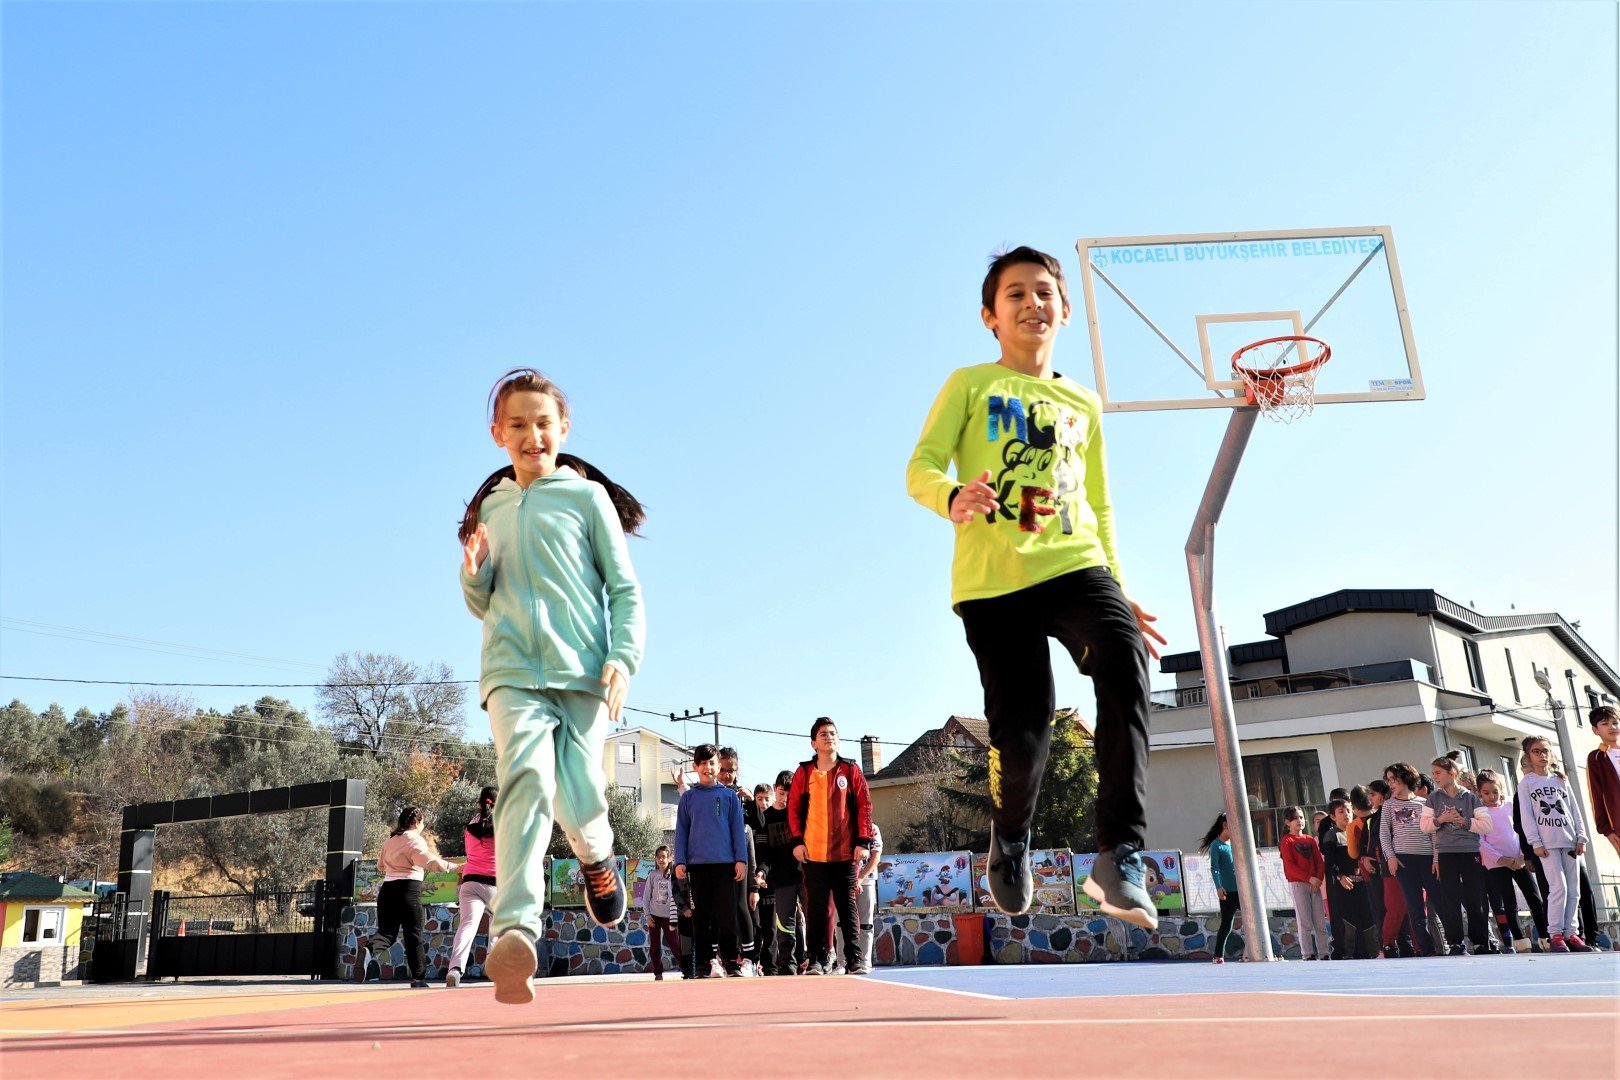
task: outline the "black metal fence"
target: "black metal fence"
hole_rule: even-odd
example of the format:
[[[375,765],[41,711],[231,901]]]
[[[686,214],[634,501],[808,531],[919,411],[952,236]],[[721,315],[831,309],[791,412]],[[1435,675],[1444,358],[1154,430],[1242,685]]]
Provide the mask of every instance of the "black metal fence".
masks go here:
[[[260,888],[247,892],[206,895],[167,895],[165,902],[163,936],[210,934],[309,933],[316,932],[320,906],[325,894],[320,884],[297,890],[275,890]]]
[[[333,971],[336,935],[326,926],[325,881],[301,890],[260,889],[223,895],[174,895],[158,889],[153,892],[153,914],[146,977],[290,975],[329,976]]]

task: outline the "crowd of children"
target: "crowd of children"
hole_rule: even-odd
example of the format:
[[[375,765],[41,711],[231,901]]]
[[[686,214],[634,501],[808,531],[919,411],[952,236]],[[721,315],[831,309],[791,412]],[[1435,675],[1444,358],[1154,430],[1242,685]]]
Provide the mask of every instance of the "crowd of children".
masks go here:
[[[1286,808],[1280,852],[1295,911],[1302,960],[1598,950],[1596,900],[1581,860],[1590,838],[1577,798],[1548,738],[1530,735],[1521,741],[1520,778],[1516,788],[1494,770],[1467,771],[1460,750],[1433,759],[1427,776],[1405,761],[1389,765],[1379,780],[1330,793],[1327,813],[1317,815],[1314,835],[1306,833],[1302,808]],[[1591,710],[1589,723],[1602,744],[1588,755],[1587,774],[1595,831],[1620,853],[1620,713],[1610,705]],[[1203,840],[1223,913],[1213,959],[1223,963],[1235,912],[1236,882],[1223,812]],[[1532,928],[1524,927],[1519,912],[1527,911]]]

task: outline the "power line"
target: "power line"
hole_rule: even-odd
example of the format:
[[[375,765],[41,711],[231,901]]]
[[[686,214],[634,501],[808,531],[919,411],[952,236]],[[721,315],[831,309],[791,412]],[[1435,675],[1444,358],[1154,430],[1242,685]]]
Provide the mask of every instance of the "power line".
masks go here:
[[[353,688],[374,688],[451,685],[476,685],[479,680],[415,680],[372,682],[364,681],[330,681],[318,683],[221,683],[175,682],[18,676],[0,674],[0,679],[90,685],[114,685],[171,688],[262,688],[271,689],[304,688],[317,689],[331,686]]]
[[[129,635],[124,635],[13,617],[0,617],[0,624],[5,624],[5,628],[20,632],[153,652],[188,655],[203,659],[246,661],[253,664],[320,669],[320,665],[312,663],[157,640]]]

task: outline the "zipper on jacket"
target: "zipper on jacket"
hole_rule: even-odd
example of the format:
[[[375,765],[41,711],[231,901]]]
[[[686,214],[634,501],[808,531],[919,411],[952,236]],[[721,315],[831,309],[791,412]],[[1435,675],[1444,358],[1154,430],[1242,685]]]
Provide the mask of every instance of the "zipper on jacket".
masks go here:
[[[525,581],[529,589],[528,602],[531,626],[531,639],[533,643],[535,671],[538,685],[544,686],[545,679],[542,652],[542,641],[537,613],[537,599],[538,595],[528,557],[526,541],[527,537],[526,520],[523,511],[525,501],[530,488],[520,488],[518,503],[518,530],[517,539]]]

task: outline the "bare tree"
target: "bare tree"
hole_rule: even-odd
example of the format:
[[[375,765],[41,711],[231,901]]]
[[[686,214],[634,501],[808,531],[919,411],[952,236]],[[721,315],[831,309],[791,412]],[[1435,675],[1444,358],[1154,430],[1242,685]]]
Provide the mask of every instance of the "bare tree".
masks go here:
[[[407,754],[414,750],[427,750],[462,736],[465,687],[456,681],[449,667],[442,663],[419,666],[394,655],[356,652],[340,654],[333,662],[323,686],[316,691],[317,705],[337,738],[347,745],[375,753]]]

